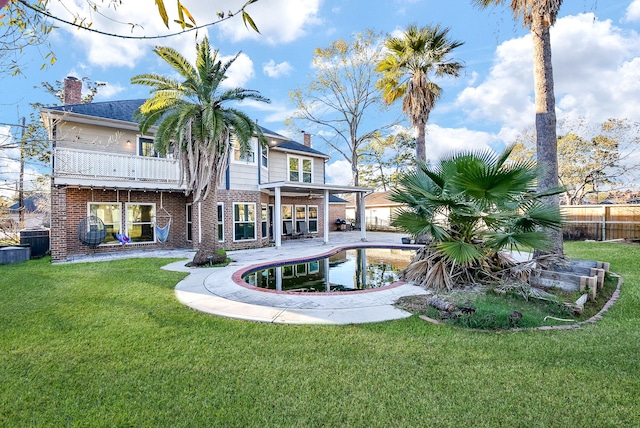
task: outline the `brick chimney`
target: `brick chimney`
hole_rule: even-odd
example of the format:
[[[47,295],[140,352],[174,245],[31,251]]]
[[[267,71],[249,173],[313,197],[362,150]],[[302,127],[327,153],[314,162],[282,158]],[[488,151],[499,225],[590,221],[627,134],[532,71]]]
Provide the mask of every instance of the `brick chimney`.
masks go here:
[[[72,76],[69,76],[64,79],[63,100],[64,105],[72,104],[80,104],[82,101],[82,81]]]
[[[304,131],[302,131],[304,145],[308,147],[312,147],[311,144],[311,134],[309,134]]]

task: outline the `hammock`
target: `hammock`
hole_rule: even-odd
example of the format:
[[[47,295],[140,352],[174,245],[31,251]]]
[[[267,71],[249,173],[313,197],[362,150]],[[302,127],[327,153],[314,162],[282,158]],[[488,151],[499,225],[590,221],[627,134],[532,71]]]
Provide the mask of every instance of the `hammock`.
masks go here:
[[[163,244],[167,242],[169,236],[169,232],[172,218],[170,213],[163,207],[163,194],[161,191],[160,198],[160,208],[165,214],[164,218],[168,217],[168,221],[166,225],[162,227],[159,226],[157,222],[157,218],[156,216],[155,228],[155,232],[157,241]]]
[[[157,240],[161,243],[166,243],[168,239],[171,222],[171,218],[170,217],[167,223],[164,227],[160,227],[156,222],[155,224],[155,228],[156,236]]]

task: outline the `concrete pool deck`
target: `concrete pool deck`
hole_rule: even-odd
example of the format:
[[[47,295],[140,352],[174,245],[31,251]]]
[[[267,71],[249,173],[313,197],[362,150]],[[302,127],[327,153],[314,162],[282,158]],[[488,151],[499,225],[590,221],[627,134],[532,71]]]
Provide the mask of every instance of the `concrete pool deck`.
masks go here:
[[[179,301],[195,310],[223,317],[253,321],[287,324],[323,324],[330,325],[378,322],[409,317],[410,313],[397,308],[393,304],[399,297],[427,293],[423,288],[408,284],[367,292],[334,294],[310,293],[299,294],[270,292],[238,285],[233,278],[234,273],[256,264],[308,258],[330,252],[340,247],[356,245],[389,245],[400,246],[402,234],[375,232],[367,232],[367,242],[360,242],[360,232],[331,232],[328,244],[324,244],[321,238],[307,238],[285,241],[279,249],[272,247],[228,252],[232,261],[228,266],[220,268],[186,268],[184,260],[166,265],[163,269],[175,271],[188,272],[189,276],[176,285],[175,292]]]

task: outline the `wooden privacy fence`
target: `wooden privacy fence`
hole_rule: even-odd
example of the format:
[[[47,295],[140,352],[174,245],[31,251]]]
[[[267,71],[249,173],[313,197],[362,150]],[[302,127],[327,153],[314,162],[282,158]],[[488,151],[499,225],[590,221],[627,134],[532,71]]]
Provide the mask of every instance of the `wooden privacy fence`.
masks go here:
[[[566,220],[563,230],[564,240],[596,240],[600,241],[617,239],[640,240],[640,205],[590,205],[562,206],[561,208]]]

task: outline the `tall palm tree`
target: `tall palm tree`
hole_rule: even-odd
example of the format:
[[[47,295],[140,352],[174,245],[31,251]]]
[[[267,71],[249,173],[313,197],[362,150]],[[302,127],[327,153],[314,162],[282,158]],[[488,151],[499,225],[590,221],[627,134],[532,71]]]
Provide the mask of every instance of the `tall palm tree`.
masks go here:
[[[550,207],[542,203],[541,198],[562,189],[553,189],[544,194],[533,192],[537,175],[536,161],[528,160],[514,162],[508,160],[513,148],[509,147],[502,154],[498,155],[490,151],[458,153],[443,159],[431,168],[419,161],[417,170],[404,174],[399,181],[399,186],[392,191],[391,200],[405,205],[393,223],[413,236],[428,235],[431,239],[419,252],[405,272],[405,279],[434,288],[449,288],[470,283],[496,280],[495,272],[503,271],[508,261],[501,257],[501,250],[522,248],[547,249],[549,244],[542,227],[560,229],[561,217],[558,207]]]
[[[538,186],[541,191],[556,187],[558,183],[557,137],[553,73],[551,57],[550,28],[554,24],[563,0],[510,0],[510,7],[516,19],[522,19],[524,26],[530,29],[533,43],[534,84],[536,115],[535,120],[537,155],[538,163],[543,166],[538,177]],[[554,243],[552,252],[556,254],[563,254],[563,243],[561,231],[549,231]],[[474,4],[484,8],[494,5],[503,5],[506,0],[472,0]],[[559,205],[558,195],[549,197],[548,203],[555,206]]]
[[[238,55],[226,62],[219,60],[217,50],[211,50],[208,39],[196,44],[197,54],[195,66],[191,64],[177,51],[168,47],[155,47],[154,52],[169,64],[180,76],[180,80],[153,73],[134,76],[130,82],[151,87],[152,96],[138,108],[137,115],[141,132],[146,133],[149,128],[156,125],[155,146],[160,153],[174,152],[181,161],[182,176],[186,181],[186,195],[193,194],[193,202],[202,202],[203,216],[208,220],[203,229],[202,241],[193,261],[195,265],[203,265],[218,257],[217,185],[223,177],[231,147],[231,135],[235,136],[242,151],[249,151],[251,138],[256,135],[262,144],[264,139],[260,128],[243,112],[235,108],[226,106],[228,103],[251,99],[263,102],[271,102],[256,91],[239,88],[222,91],[220,85],[226,77],[227,71]]]
[[[409,118],[411,125],[417,129],[416,148],[416,156],[421,162],[426,162],[425,134],[425,128],[431,111],[442,94],[442,88],[433,81],[433,77],[458,76],[463,64],[448,58],[452,51],[463,44],[463,42],[448,39],[449,28],[442,28],[438,25],[419,28],[415,25],[410,25],[401,37],[389,37],[385,42],[388,53],[378,65],[376,70],[382,73],[382,77],[375,86],[382,92],[385,103],[390,104],[404,97],[402,109]]]

